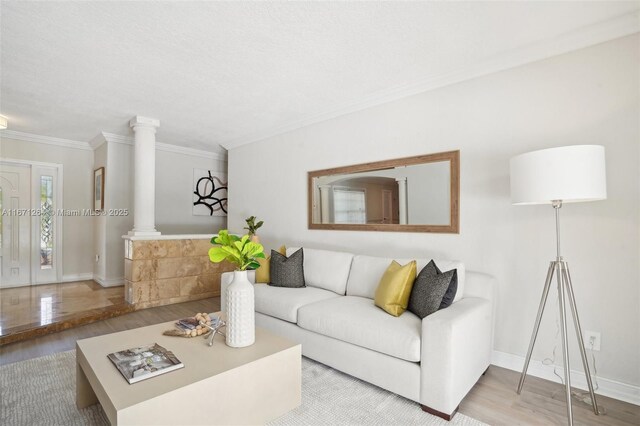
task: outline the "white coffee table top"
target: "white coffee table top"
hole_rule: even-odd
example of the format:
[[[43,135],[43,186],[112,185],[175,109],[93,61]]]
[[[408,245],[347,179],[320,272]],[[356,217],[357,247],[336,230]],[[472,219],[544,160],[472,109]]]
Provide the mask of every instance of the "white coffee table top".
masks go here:
[[[164,336],[161,332],[174,328],[174,321],[76,341],[78,357],[83,356],[88,362],[100,385],[117,411],[123,409],[213,376],[218,375],[268,356],[299,345],[276,335],[256,326],[256,341],[252,346],[241,348],[231,348],[225,344],[223,336],[216,335],[213,346],[209,347],[206,340],[200,336],[191,338]],[[157,343],[173,353],[186,367],[132,384],[129,384],[119,371],[107,357],[107,354],[151,343]]]

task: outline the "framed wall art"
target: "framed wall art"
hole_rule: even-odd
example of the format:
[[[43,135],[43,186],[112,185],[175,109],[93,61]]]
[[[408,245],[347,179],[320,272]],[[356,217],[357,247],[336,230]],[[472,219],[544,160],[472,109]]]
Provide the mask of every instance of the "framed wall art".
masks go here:
[[[193,207],[192,214],[199,216],[227,216],[227,173],[201,169],[193,169]]]
[[[105,170],[104,166],[94,170],[94,195],[93,210],[100,211],[104,209],[105,178]]]

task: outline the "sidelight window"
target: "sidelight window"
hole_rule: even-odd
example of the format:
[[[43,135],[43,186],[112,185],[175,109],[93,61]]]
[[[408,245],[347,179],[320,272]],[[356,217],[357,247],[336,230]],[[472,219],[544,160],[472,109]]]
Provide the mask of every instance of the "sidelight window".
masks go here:
[[[40,265],[41,269],[50,269],[53,267],[54,227],[53,194],[53,177],[42,175],[40,178]]]

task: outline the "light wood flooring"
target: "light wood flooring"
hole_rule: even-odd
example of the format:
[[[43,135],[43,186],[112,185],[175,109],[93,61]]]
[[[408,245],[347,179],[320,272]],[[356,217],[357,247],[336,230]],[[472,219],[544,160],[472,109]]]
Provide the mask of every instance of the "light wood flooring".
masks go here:
[[[495,366],[491,366],[461,403],[459,412],[492,425],[567,425],[564,395],[561,385],[534,377],[528,377],[521,396],[515,392],[520,373]],[[170,305],[138,311],[49,335],[0,347],[0,365],[38,357],[53,353],[75,349],[75,340],[168,321],[200,312],[218,312],[220,305],[219,297],[201,300]],[[598,395],[598,404],[606,410],[606,415],[595,416],[588,405],[577,401],[573,402],[575,425],[640,425],[640,407]],[[416,410],[421,410],[417,403]]]

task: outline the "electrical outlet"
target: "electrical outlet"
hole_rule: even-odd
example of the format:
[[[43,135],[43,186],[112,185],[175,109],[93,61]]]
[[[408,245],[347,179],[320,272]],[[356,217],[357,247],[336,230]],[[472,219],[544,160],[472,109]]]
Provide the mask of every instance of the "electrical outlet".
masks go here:
[[[583,334],[585,348],[588,350],[590,349],[594,351],[600,351],[601,345],[601,332],[587,331]]]

